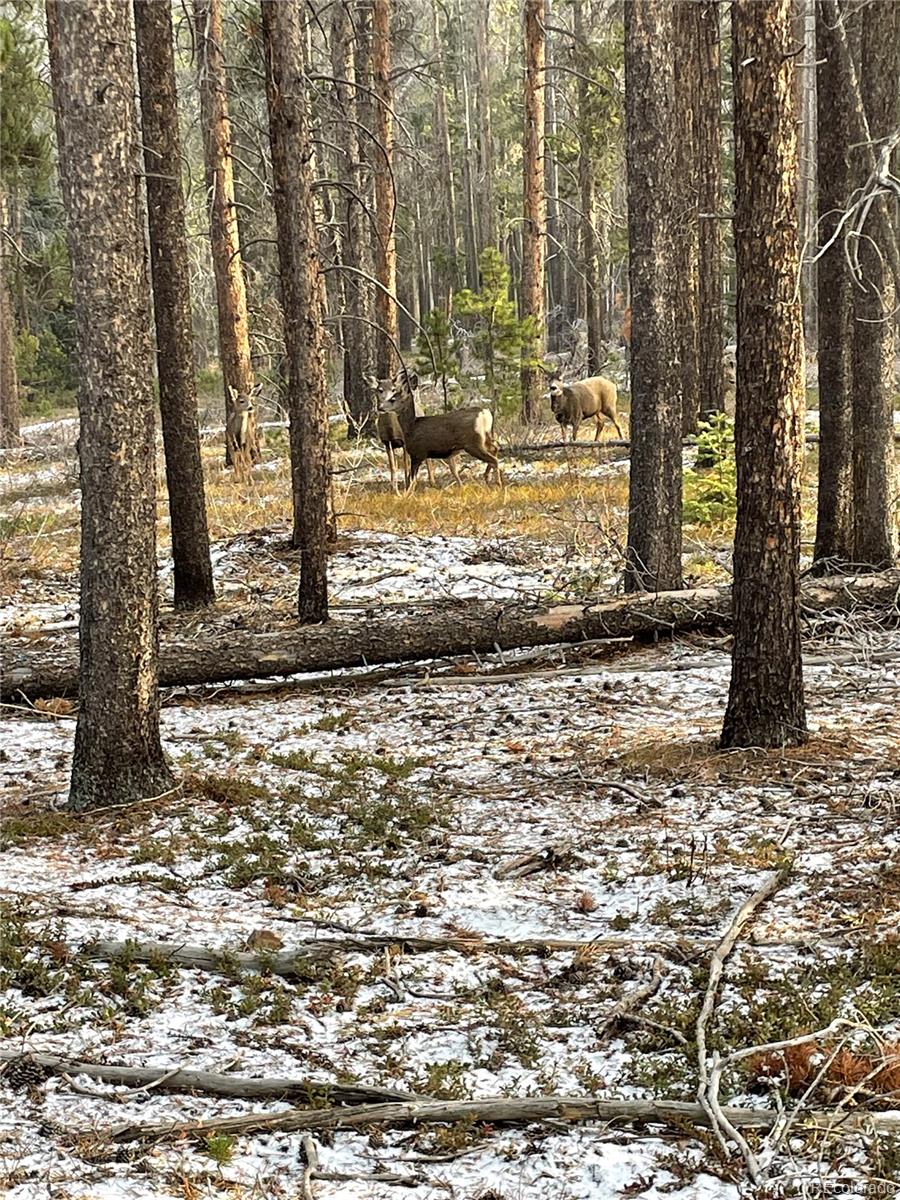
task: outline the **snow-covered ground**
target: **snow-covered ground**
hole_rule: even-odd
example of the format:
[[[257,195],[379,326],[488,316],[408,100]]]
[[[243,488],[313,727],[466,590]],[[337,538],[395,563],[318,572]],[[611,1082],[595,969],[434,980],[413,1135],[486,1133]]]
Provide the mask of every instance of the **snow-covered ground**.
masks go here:
[[[711,1029],[711,1046],[724,1053],[813,1030],[844,1016],[855,1053],[895,1053],[900,1039],[900,736],[900,633],[856,625],[806,647],[811,744],[782,754],[716,751],[730,675],[726,643],[697,636],[655,646],[585,644],[476,661],[231,688],[182,689],[163,698],[162,740],[185,793],[81,818],[63,811],[75,728],[72,705],[6,707],[0,737],[0,804],[4,817],[0,882],[0,1052],[43,1051],[96,1062],[364,1084],[446,1099],[552,1095],[693,1100],[698,1082],[694,1029],[714,947],[742,903],[778,868],[791,874],[754,918],[728,962]],[[297,1199],[611,1200],[627,1196],[714,1200],[806,1194],[896,1177],[900,1153],[889,1138],[807,1128],[809,1107],[889,1109],[897,1098],[824,1084],[803,1102],[743,1067],[727,1073],[722,1097],[742,1107],[800,1106],[790,1137],[756,1147],[768,1173],[767,1191],[750,1187],[743,1156],[690,1129],[561,1121],[512,1127],[468,1122],[315,1134],[320,1171],[304,1192],[304,1135],[287,1131],[111,1144],[98,1135],[114,1126],[283,1111],[288,1103],[130,1089],[71,1074],[29,1078],[5,1071],[0,1057],[0,1194],[15,1200]],[[329,570],[335,620],[396,604],[408,616],[426,605],[476,598],[535,602],[610,591],[620,566],[614,537],[567,537],[568,510],[553,541],[502,527],[474,536],[343,530]],[[77,521],[69,464],[7,461],[0,482],[23,526],[10,543],[22,573],[4,580],[2,630],[8,648],[70,644],[77,615],[77,573],[53,534]],[[297,560],[276,517],[262,528],[233,530],[212,548],[219,604],[217,620],[262,630],[284,624],[295,605]],[[302,978],[234,972],[225,956],[216,972],[80,955],[97,938],[264,951],[371,934],[391,940],[393,949],[348,946]],[[662,984],[625,1022],[605,1028],[611,1007],[647,984],[660,969]],[[604,451],[595,466],[585,454],[574,478],[619,476],[628,463]],[[386,475],[380,463],[354,475],[355,508]],[[160,582],[168,590],[172,565],[161,555]],[[411,938],[464,942],[416,948]],[[508,464],[525,480],[535,463]],[[409,1186],[365,1178],[391,1173]],[[167,632],[185,619],[166,610]]]
[[[0,997],[4,1049],[35,1048],[96,1061],[361,1082],[453,1098],[554,1093],[612,1098],[693,1096],[693,1058],[677,1039],[698,1002],[711,947],[738,907],[775,866],[792,861],[792,877],[762,912],[729,965],[719,1004],[725,1048],[767,1040],[846,1014],[888,1041],[900,1037],[900,1010],[885,1010],[883,975],[859,972],[866,946],[897,947],[900,775],[895,716],[900,679],[900,640],[884,633],[873,643],[885,661],[817,662],[806,667],[813,741],[806,749],[761,757],[714,753],[727,689],[728,661],[721,649],[689,642],[594,660],[587,653],[557,675],[530,675],[523,660],[513,679],[410,675],[376,686],[181,696],[163,708],[164,746],[187,780],[187,797],[33,838],[27,832],[64,797],[73,730],[72,719],[17,716],[6,723],[1,797],[10,819],[2,874],[9,930]],[[88,1135],[113,1125],[279,1110],[286,1104],[142,1093],[54,1076],[31,1090],[8,1090],[0,1130],[0,1167],[9,1198],[213,1195],[237,1183],[236,1196],[300,1196],[301,1134],[273,1133],[211,1144],[177,1141],[101,1154]],[[624,1195],[734,1198],[744,1193],[737,1158],[726,1164],[694,1140],[624,1128],[555,1127],[518,1130],[466,1128],[339,1133],[318,1139],[320,1170],[359,1176],[388,1171],[421,1179],[402,1194],[413,1197],[540,1196],[607,1200]],[[587,951],[346,953],[308,981],[85,963],[70,953],[95,938],[157,940],[236,950],[264,937],[289,949],[309,937],[340,937],[345,929],[403,937],[562,939],[602,945]],[[773,1187],[789,1189],[798,1172],[818,1181],[861,1180],[877,1159],[853,1141],[818,1158],[799,1134],[772,1162]],[[597,1033],[610,1004],[649,978],[659,942],[666,943],[663,987],[642,1013],[661,1024]],[[313,1184],[318,1200],[395,1196],[394,1184],[320,1179]],[[556,864],[521,878],[503,872],[519,855],[555,846]],[[738,1073],[728,1081],[734,1103],[767,1105]]]

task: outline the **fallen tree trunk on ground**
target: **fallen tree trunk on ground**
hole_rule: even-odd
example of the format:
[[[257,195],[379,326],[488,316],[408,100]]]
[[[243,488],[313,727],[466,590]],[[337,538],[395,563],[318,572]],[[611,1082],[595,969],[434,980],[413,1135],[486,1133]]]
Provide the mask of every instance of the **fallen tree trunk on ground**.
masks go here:
[[[200,1093],[240,1099],[273,1099],[303,1101],[308,1104],[370,1104],[374,1102],[408,1101],[416,1098],[415,1094],[398,1089],[380,1088],[366,1085],[285,1078],[257,1078],[177,1068],[132,1067],[89,1062],[38,1052],[0,1051],[0,1064],[7,1068],[35,1066],[48,1074],[88,1077],[97,1081],[134,1090],[180,1093]]]
[[[294,1109],[277,1113],[259,1113],[193,1122],[168,1122],[122,1125],[95,1131],[99,1141],[144,1142],[174,1137],[202,1138],[217,1134],[239,1135],[257,1132],[352,1129],[374,1125],[397,1126],[460,1122],[484,1122],[494,1124],[525,1124],[548,1121],[572,1123],[594,1121],[675,1127],[683,1134],[686,1125],[708,1127],[710,1121],[699,1103],[672,1101],[600,1100],[589,1097],[546,1096],[523,1099],[499,1098],[459,1101],[426,1100],[378,1104],[327,1110]],[[808,1109],[803,1113],[803,1125],[818,1121],[823,1129],[865,1129],[881,1133],[900,1133],[900,1115]],[[770,1130],[783,1115],[776,1111],[722,1107],[722,1111],[734,1128]]]
[[[473,601],[445,605],[405,616],[381,612],[362,621],[335,621],[319,626],[298,626],[267,634],[232,628],[212,630],[192,640],[165,639],[160,654],[160,686],[229,682],[392,663],[609,638],[625,638],[728,625],[731,613],[731,589],[724,586],[627,596],[591,605],[573,604],[531,609],[492,602]],[[77,646],[39,650],[33,633],[26,647],[7,639],[5,670],[0,693],[4,699],[70,696],[77,694]],[[867,608],[898,609],[900,570],[878,574],[806,580],[801,599],[806,614],[843,613]]]

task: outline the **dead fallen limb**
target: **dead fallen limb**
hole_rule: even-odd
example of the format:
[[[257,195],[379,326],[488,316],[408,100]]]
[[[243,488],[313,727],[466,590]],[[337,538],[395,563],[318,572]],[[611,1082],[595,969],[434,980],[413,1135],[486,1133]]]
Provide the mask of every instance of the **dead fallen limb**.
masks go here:
[[[262,953],[224,947],[217,948],[173,942],[100,940],[87,943],[72,953],[96,961],[112,961],[122,959],[132,962],[163,964],[226,975],[248,972],[306,979],[315,974],[317,968],[340,954],[380,954],[386,951],[408,954],[455,952],[465,955],[488,954],[544,956],[564,952],[623,952],[657,954],[676,962],[688,962],[716,946],[716,939],[638,939],[622,937],[598,937],[594,939],[539,938],[507,939],[480,937],[416,937],[397,933],[304,939],[292,948]],[[839,932],[831,935],[784,937],[773,940],[751,940],[750,944],[760,949],[828,943],[844,945],[847,936]]]
[[[0,1051],[0,1063],[3,1067],[36,1066],[46,1073],[72,1077],[84,1076],[106,1084],[117,1085],[133,1090],[151,1090],[169,1093],[199,1093],[241,1099],[273,1099],[303,1101],[307,1103],[370,1104],[374,1102],[410,1100],[415,1094],[400,1090],[363,1085],[279,1077],[257,1078],[178,1068],[133,1067],[84,1061],[41,1052]]]
[[[711,959],[708,982],[702,1006],[696,1022],[695,1035],[698,1064],[698,1100],[724,1151],[728,1152],[726,1137],[738,1146],[747,1164],[749,1176],[754,1184],[761,1179],[758,1161],[746,1140],[718,1100],[717,1070],[720,1055],[714,1050],[711,1060],[707,1060],[707,1030],[714,1013],[716,997],[724,970],[724,963],[733,950],[744,927],[764,902],[780,889],[790,876],[790,869],[786,868],[770,875],[759,889],[741,905]]]
[[[608,1012],[600,1023],[596,1030],[598,1043],[614,1033],[618,1027],[626,1018],[633,1017],[638,1009],[658,991],[664,975],[664,968],[661,958],[657,955],[650,980],[626,993]]]
[[[130,962],[161,963],[218,974],[248,972],[290,977],[309,978],[319,966],[330,961],[338,954],[355,953],[378,954],[388,949],[403,953],[424,953],[453,951],[467,955],[485,953],[518,955],[527,954],[545,955],[557,952],[641,950],[670,956],[679,961],[688,960],[709,947],[711,941],[688,943],[674,940],[636,943],[624,938],[599,938],[595,940],[547,939],[508,940],[471,937],[408,937],[401,935],[374,935],[356,937],[306,939],[292,949],[262,953],[226,948],[219,949],[182,943],[121,941],[97,941],[86,944],[76,953],[91,960],[108,961],[124,959]]]
[[[685,1126],[709,1127],[709,1118],[700,1103],[675,1101],[601,1100],[590,1097],[554,1095],[522,1099],[499,1098],[459,1101],[427,1100],[369,1105],[339,1109],[293,1109],[276,1113],[264,1112],[192,1122],[175,1121],[142,1124],[130,1123],[90,1132],[101,1142],[146,1142],[182,1137],[201,1138],[216,1134],[236,1135],[275,1131],[343,1130],[378,1125],[394,1127],[457,1122],[483,1122],[493,1124],[524,1124],[549,1121],[666,1125],[684,1132]],[[879,1133],[900,1133],[900,1114],[870,1114],[858,1110],[842,1113],[834,1129],[870,1129]],[[780,1117],[778,1111],[729,1107],[722,1110],[733,1127],[768,1131]],[[835,1115],[829,1111],[809,1110],[805,1122],[828,1121]],[[81,1140],[86,1134],[82,1131],[70,1131]]]
[[[724,586],[621,597],[595,604],[575,604],[533,608],[478,601],[440,605],[402,617],[388,611],[359,620],[329,622],[320,626],[291,626],[275,632],[258,633],[251,629],[219,628],[162,643],[159,674],[161,687],[266,678],[471,654],[489,654],[509,649],[658,634],[728,625],[731,612],[731,588]],[[0,698],[64,696],[77,694],[77,644],[41,649],[34,639],[25,644],[8,639]],[[877,608],[897,615],[900,570],[878,574],[805,580],[801,597],[804,616]]]

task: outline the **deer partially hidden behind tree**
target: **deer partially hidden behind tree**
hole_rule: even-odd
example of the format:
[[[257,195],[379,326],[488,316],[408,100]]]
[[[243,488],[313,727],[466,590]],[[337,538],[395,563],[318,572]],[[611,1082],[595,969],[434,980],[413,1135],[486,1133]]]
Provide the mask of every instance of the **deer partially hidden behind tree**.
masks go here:
[[[581,421],[593,419],[596,423],[594,440],[599,442],[604,421],[609,420],[615,427],[621,440],[623,436],[617,413],[617,389],[614,382],[602,376],[596,376],[567,384],[563,383],[558,371],[550,376],[549,391],[551,410],[561,429],[562,440],[565,441],[565,433],[567,426],[572,428],[572,442],[577,441]]]
[[[485,481],[493,474],[498,486],[502,484],[497,445],[493,438],[493,416],[489,408],[458,409],[442,414],[418,417],[415,412],[415,395],[419,378],[404,371],[399,373],[390,392],[379,394],[378,405],[380,415],[395,417],[401,430],[407,459],[406,491],[414,491],[418,472],[422,464],[432,459],[444,459],[458,485],[462,484],[457,465],[458,455],[463,451],[486,464]]]

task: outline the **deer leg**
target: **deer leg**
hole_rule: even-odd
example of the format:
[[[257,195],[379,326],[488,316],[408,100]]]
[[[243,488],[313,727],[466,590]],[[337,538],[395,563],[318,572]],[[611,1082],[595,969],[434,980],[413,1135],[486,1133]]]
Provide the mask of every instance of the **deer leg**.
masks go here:
[[[421,460],[417,461],[411,458],[407,450],[407,460],[409,465],[406,492],[409,496],[415,492],[418,472],[421,465]]]
[[[602,414],[598,414],[596,420],[596,424],[594,440],[596,442],[600,441],[604,418]]]
[[[458,466],[459,458],[458,454],[453,454],[446,459],[448,468],[457,486],[463,487],[463,483],[459,473],[459,468]]]
[[[393,447],[388,443],[386,446],[390,475],[391,487],[393,492],[397,493],[396,474],[396,465],[394,451]]]
[[[615,427],[618,434],[620,440],[625,440],[623,434],[616,417],[612,417],[611,420]]]
[[[426,467],[429,479],[430,486],[435,487],[435,480],[433,464],[431,459],[426,459]]]

